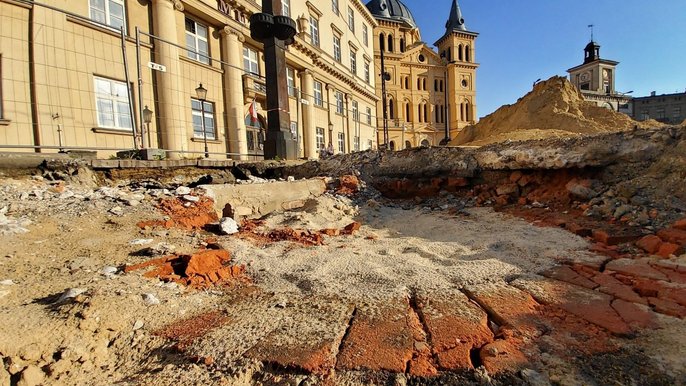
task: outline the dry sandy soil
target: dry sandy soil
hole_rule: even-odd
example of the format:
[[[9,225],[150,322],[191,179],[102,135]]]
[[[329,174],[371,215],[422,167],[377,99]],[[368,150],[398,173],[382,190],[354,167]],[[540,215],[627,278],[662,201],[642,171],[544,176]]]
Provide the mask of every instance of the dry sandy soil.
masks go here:
[[[307,202],[303,208],[268,215],[249,232],[221,236],[204,229],[136,225],[143,220],[170,220],[156,207],[160,199],[173,199],[191,208],[201,204],[167,191],[122,185],[108,190],[95,186],[49,183],[40,178],[3,179],[1,191],[0,300],[0,385],[76,384],[117,385],[359,385],[456,384],[663,385],[686,384],[686,323],[644,299],[661,295],[632,292],[631,287],[614,278],[641,278],[643,273],[617,266],[618,273],[604,269],[609,257],[590,250],[591,241],[560,228],[542,227],[487,207],[464,209],[464,201],[447,196],[441,210],[432,210],[418,201],[391,201],[369,192],[350,197],[329,193]],[[186,255],[219,250],[230,252],[230,267],[245,266],[245,274],[188,287],[178,283],[178,268],[163,280],[129,267],[172,254]],[[669,259],[650,258],[642,267],[653,270],[664,285],[683,291],[686,277],[686,255]],[[270,231],[287,228],[308,230],[341,229],[356,221],[362,227],[350,235],[321,235],[320,245],[266,238]],[[601,270],[582,276],[591,267]]]

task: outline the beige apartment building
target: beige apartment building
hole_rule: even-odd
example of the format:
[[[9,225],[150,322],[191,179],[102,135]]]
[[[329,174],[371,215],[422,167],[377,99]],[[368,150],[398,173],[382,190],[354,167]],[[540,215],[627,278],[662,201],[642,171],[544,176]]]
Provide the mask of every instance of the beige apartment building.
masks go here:
[[[250,0],[45,0],[41,2],[22,0],[0,0],[0,151],[32,151],[49,152],[80,149],[97,151],[99,157],[106,157],[120,150],[139,148],[165,149],[169,158],[196,158],[204,156],[206,145],[211,158],[255,159],[261,157],[266,125],[266,100],[262,43],[250,38],[249,16],[261,11],[261,3]],[[289,85],[291,129],[302,157],[317,158],[320,148],[331,143],[337,153],[376,148],[376,108],[378,97],[375,90],[373,35],[377,22],[360,0],[328,0],[324,2],[284,0],[282,13],[297,21],[297,36],[286,52],[287,68],[283,74]]]
[[[396,150],[410,147],[439,145],[446,136],[446,124],[449,137],[453,138],[467,125],[475,123],[477,115],[476,100],[476,71],[478,67],[475,58],[475,41],[478,34],[467,29],[457,0],[453,0],[447,19],[445,34],[434,43],[438,53],[422,40],[419,28],[408,7],[399,0],[373,0],[367,3],[367,7],[380,25],[374,32],[374,55],[376,67],[379,71],[377,83],[377,93],[379,100],[377,105],[379,144],[383,142],[382,135],[385,124],[389,129],[389,148]],[[389,79],[385,84],[387,115],[386,123],[383,116],[383,92],[380,82],[381,56],[383,51],[384,67]]]

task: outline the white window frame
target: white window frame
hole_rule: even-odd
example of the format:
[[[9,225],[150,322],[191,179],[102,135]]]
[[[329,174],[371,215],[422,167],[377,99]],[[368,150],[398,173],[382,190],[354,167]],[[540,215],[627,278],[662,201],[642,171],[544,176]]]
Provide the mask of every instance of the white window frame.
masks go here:
[[[336,113],[341,114],[341,116],[344,112],[344,100],[343,93],[339,91],[335,91],[336,105]]]
[[[370,125],[372,124],[372,112],[370,107],[367,107],[367,124]]]
[[[185,18],[185,30],[187,54],[190,59],[206,64],[210,64],[209,55],[209,30],[208,26],[201,23],[187,16]],[[188,28],[187,22],[192,22],[194,26],[195,31],[189,31]],[[206,48],[205,52],[201,51],[200,42],[204,42]],[[204,30],[205,34],[205,38],[199,32]],[[192,46],[189,41],[189,38],[193,40]]]
[[[315,80],[313,83],[314,83],[313,87],[314,93],[313,98],[314,96],[314,103],[316,106],[323,107],[323,84],[320,82]]]
[[[368,147],[367,150],[368,148],[368,150],[373,148],[373,140],[371,139],[369,139],[367,143]]]
[[[338,138],[338,148],[340,153],[345,153],[345,133],[341,132],[339,132],[337,136]]]
[[[290,0],[282,0],[282,15],[285,16],[290,17]]]
[[[317,126],[316,131],[316,144],[317,150],[319,150],[326,146],[325,143],[325,139],[324,135],[325,129]]]
[[[123,26],[126,30],[126,9],[124,0],[99,0],[103,3],[104,9],[98,8],[95,4],[97,0],[89,0],[89,14],[91,19],[98,23],[105,25],[114,29],[119,30]],[[121,6],[122,10],[121,25],[117,24],[113,24],[113,19],[120,19],[111,14],[111,4],[115,4]],[[94,15],[94,12],[102,13],[101,19]]]
[[[249,47],[245,46],[243,48],[243,55],[244,69],[247,73],[255,75],[260,75],[259,59],[258,52]]]
[[[360,137],[358,136],[354,136],[353,147],[354,145],[354,151],[360,151]]]
[[[333,36],[333,54],[334,58],[337,62],[341,62],[342,58],[341,38],[335,34]]]
[[[94,87],[96,114],[96,121],[99,128],[105,128],[124,131],[132,131],[134,123],[130,108],[130,103],[126,83],[106,78],[94,76]],[[124,125],[121,118],[127,117],[131,126]],[[102,109],[109,103],[109,110]],[[115,86],[119,86],[119,92],[117,92]],[[108,119],[103,119],[106,115]]]
[[[298,123],[294,121],[291,121],[290,124],[290,129],[292,137],[292,139],[297,141],[298,137]]]
[[[355,31],[355,21],[354,10],[350,7],[348,7],[348,26],[350,31],[354,33]]]
[[[207,101],[202,102],[196,98],[191,98],[192,118],[200,117],[203,118],[202,112],[203,113],[202,109],[195,109],[193,102],[202,103],[204,104],[204,112],[205,132],[208,140],[216,140],[216,123],[214,103]],[[192,119],[193,132],[194,138],[205,139],[202,131],[202,122],[199,129],[200,130],[196,130],[195,119]],[[209,118],[211,121],[211,127],[206,123]]]
[[[314,46],[319,47],[320,45],[319,24],[319,19],[311,15],[310,18],[310,24],[311,44]]]
[[[295,71],[292,67],[287,67],[286,69],[287,81],[288,91],[288,95],[291,97],[296,97],[297,91],[295,84]]]
[[[340,14],[339,8],[339,4],[338,0],[332,0],[332,10],[336,16]]]
[[[365,80],[369,85],[371,81],[370,70],[370,62],[366,60],[365,59],[364,72]]]
[[[359,114],[358,101],[354,101],[356,100],[352,101],[352,110],[353,120],[355,121],[359,121],[360,119]]]
[[[362,38],[363,36],[363,44],[366,46],[368,46],[369,34],[368,26],[367,25],[363,23]]]
[[[681,118],[682,108],[678,106],[673,108],[673,112],[672,117],[675,118]],[[1,116],[1,111],[0,113],[0,118]]]
[[[351,48],[350,51],[350,68],[351,72],[355,75],[357,75],[357,51]]]

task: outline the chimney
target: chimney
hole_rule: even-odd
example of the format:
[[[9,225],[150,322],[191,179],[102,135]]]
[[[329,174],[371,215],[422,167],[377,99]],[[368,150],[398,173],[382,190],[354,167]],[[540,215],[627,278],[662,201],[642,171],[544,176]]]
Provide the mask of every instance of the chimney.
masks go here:
[[[651,91],[650,96],[652,96],[652,97],[656,96],[656,91]]]

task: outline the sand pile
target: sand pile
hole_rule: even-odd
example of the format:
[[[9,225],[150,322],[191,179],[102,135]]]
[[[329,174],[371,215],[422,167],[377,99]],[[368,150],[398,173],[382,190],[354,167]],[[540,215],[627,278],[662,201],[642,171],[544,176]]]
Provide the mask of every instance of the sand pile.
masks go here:
[[[581,92],[564,77],[555,77],[537,84],[532,91],[520,99],[513,105],[505,105],[473,126],[467,127],[452,141],[450,145],[482,145],[510,140],[522,140],[589,135],[608,132],[628,130],[636,126],[643,127],[648,126],[653,127],[662,125],[656,122],[636,122],[626,115],[607,109],[585,101]]]

